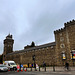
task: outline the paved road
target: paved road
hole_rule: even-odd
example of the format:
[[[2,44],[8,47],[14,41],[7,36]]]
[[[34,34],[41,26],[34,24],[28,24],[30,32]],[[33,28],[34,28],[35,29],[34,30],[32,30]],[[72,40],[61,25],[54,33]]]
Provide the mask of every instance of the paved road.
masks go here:
[[[1,72],[0,75],[75,75],[75,71],[73,71],[67,72],[69,71],[61,72],[40,72],[35,71],[31,72]]]

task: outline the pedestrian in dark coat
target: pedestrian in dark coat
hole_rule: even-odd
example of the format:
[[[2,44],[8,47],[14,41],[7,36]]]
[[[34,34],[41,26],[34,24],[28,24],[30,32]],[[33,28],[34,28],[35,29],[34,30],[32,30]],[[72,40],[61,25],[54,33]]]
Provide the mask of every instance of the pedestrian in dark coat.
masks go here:
[[[65,67],[68,71],[69,69],[69,63],[67,61],[65,64]]]

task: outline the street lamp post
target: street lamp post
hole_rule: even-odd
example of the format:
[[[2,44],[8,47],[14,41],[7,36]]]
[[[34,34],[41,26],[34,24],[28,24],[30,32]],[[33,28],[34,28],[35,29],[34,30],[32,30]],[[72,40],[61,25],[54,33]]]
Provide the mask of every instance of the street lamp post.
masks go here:
[[[36,71],[36,67],[35,58],[35,53],[32,57],[34,62],[34,67]]]
[[[52,62],[53,70],[55,73],[55,56],[56,55],[52,54]],[[52,47],[51,45],[51,49],[54,49],[53,45]],[[54,53],[54,52],[53,51],[53,53]]]
[[[35,55],[33,55],[34,66],[35,68]]]
[[[52,56],[52,62],[53,70],[55,73],[55,58],[53,54]]]
[[[55,73],[55,58],[53,54],[52,58],[53,62],[52,66],[53,64],[53,70]]]

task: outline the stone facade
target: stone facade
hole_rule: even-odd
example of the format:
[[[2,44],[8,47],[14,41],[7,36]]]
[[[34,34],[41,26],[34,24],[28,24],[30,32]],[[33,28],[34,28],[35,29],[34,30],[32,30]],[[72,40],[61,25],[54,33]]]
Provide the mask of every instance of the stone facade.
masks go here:
[[[8,53],[12,53],[13,51],[13,46],[14,40],[12,39],[12,35],[8,34],[10,35],[6,36],[6,39],[4,41],[4,49],[3,56],[3,60],[7,59],[6,58],[6,56]]]
[[[72,21],[65,23],[64,24],[64,28],[62,28],[58,30],[54,31],[55,36],[56,48],[55,52],[56,50],[55,54],[56,53],[57,64],[62,65],[66,64],[65,63],[65,62],[69,62],[70,65],[74,65],[75,64],[74,59],[72,61],[71,56],[74,49],[75,51],[75,38],[74,40],[75,36],[75,20],[72,20]],[[62,56],[60,55],[63,54],[63,51],[66,57],[66,60],[61,60]],[[74,53],[75,55],[75,52]]]
[[[5,55],[5,60],[14,60],[16,63],[21,64],[19,63],[23,64],[32,63],[30,64],[34,63],[33,59],[32,61],[32,56],[35,55],[35,64],[36,62],[38,65],[42,65],[43,61],[48,65],[55,65],[62,66],[66,63],[64,62],[67,62],[71,65],[69,66],[75,65],[74,58],[72,55],[73,54],[75,54],[75,38],[74,40],[75,36],[75,20],[72,20],[72,21],[65,23],[64,24],[64,28],[62,28],[58,30],[54,31],[55,37],[55,42],[50,43],[38,46],[31,47],[31,45],[29,49],[29,46],[26,47],[22,50],[17,51],[13,52],[12,51],[11,49],[10,52],[9,52],[5,54],[6,50],[7,52],[8,50],[5,46],[5,43],[4,45],[5,49],[4,47],[4,51],[3,55]],[[11,46],[13,50],[13,42],[11,40],[12,45],[11,43],[12,46]],[[73,61],[72,59],[73,57]],[[63,56],[64,55],[66,56]]]
[[[43,45],[30,48],[18,51],[11,53],[7,55],[6,60],[10,60],[10,59],[15,61],[15,62],[20,64],[21,62],[23,64],[32,63],[30,64],[34,63],[33,59],[32,58],[33,55],[35,55],[35,63],[40,64],[38,65],[42,65],[43,61],[48,65],[52,65],[53,63],[52,62],[54,58],[53,59],[52,56],[54,57],[55,47],[55,42],[54,42],[52,43],[51,43]]]

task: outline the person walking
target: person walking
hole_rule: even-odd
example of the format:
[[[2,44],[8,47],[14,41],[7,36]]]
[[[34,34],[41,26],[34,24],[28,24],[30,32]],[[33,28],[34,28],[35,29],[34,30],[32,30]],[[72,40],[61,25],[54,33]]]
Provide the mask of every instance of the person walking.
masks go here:
[[[45,67],[45,62],[43,60],[43,67]]]
[[[67,61],[65,64],[65,67],[68,71],[69,69],[69,63]]]
[[[44,61],[43,63],[43,67],[46,67],[46,63]]]

